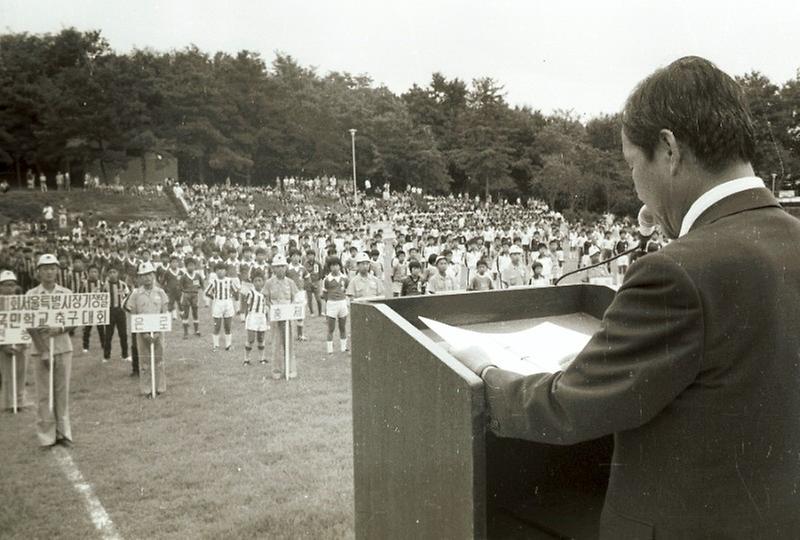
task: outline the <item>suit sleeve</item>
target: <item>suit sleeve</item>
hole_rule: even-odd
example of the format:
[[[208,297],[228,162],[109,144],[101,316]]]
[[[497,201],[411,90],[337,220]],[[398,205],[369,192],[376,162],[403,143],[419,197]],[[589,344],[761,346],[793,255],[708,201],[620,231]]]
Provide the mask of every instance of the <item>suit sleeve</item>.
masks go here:
[[[499,435],[555,444],[570,444],[641,426],[651,420],[691,384],[699,373],[702,359],[704,328],[702,308],[697,292],[687,273],[666,255],[655,253],[642,258],[630,268],[623,285],[603,317],[601,328],[565,371],[525,376],[498,369],[490,369],[485,374],[486,393],[492,431]]]

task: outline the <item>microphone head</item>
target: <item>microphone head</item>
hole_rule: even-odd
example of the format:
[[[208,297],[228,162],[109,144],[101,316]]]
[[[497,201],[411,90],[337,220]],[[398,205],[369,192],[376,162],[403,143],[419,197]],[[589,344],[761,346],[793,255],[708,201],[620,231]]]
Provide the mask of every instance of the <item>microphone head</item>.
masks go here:
[[[638,223],[639,225],[638,230],[641,235],[647,237],[651,236],[654,231],[656,223],[655,217],[652,212],[648,209],[646,205],[643,205],[638,214]]]

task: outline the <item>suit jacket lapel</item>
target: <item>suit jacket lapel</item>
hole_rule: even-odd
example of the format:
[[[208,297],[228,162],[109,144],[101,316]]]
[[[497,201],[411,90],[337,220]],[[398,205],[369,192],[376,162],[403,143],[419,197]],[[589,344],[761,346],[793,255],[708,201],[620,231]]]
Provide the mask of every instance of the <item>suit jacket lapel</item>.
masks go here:
[[[757,188],[736,193],[719,201],[711,206],[700,215],[691,227],[690,231],[695,229],[703,225],[712,223],[717,220],[727,216],[754,209],[768,207],[780,207],[779,203],[768,189],[764,188]]]

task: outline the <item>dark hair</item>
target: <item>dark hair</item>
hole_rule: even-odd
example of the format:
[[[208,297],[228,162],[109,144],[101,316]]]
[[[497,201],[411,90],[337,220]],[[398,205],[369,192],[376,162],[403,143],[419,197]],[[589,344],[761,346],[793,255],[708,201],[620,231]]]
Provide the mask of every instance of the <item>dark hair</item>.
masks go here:
[[[686,56],[658,70],[639,83],[626,102],[622,115],[622,126],[627,139],[643,150],[647,158],[651,160],[659,140],[659,134],[662,129],[670,129],[678,142],[687,146],[706,169],[715,172],[735,161],[752,162],[755,151],[755,140],[753,122],[743,91],[734,80],[708,60],[694,56]]]
[[[412,269],[417,268],[421,269],[422,266],[421,265],[418,261],[414,260],[413,260],[409,263],[408,267],[409,271],[414,270]]]

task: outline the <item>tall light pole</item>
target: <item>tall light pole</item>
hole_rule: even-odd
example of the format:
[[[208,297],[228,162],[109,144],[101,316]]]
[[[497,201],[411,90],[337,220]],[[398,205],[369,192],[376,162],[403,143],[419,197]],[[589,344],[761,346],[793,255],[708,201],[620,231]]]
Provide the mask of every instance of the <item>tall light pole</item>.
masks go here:
[[[356,169],[355,143],[355,135],[357,131],[356,129],[349,129],[351,136],[352,157],[353,175],[354,200],[357,204],[358,202],[357,182]]]

